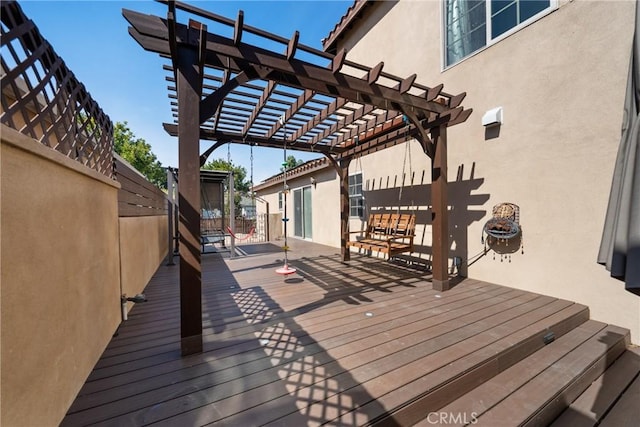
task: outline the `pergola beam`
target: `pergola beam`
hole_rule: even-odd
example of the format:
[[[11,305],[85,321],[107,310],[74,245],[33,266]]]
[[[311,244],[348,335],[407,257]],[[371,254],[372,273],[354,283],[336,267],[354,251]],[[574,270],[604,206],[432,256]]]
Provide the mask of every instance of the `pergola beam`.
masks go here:
[[[235,45],[239,45],[241,41],[242,37],[244,20],[244,14],[242,10],[238,10],[238,16],[235,22],[234,29],[233,41]]]
[[[369,84],[373,84],[374,83],[380,78],[384,64],[384,62],[380,62],[373,68],[369,71],[366,77]]]
[[[299,32],[295,31],[288,44],[285,53],[287,60],[291,60],[295,55],[297,49],[299,38]]]
[[[267,138],[250,135],[244,137],[240,134],[236,134],[219,131],[213,131],[208,129],[200,128],[200,132],[199,137],[201,140],[230,142],[239,144],[254,145],[273,148],[284,148],[285,141],[280,139]],[[295,141],[286,141],[287,149],[299,151],[325,153],[327,154],[338,155],[344,150],[337,147],[319,146],[314,149],[308,144]],[[168,134],[172,136],[178,136],[178,125],[169,123],[163,123],[163,127]]]
[[[402,126],[398,124],[395,128],[389,129],[388,131],[375,133],[369,138],[361,138],[357,146],[351,145],[348,147],[343,147],[344,149],[337,157],[358,157],[373,153],[390,147],[406,141],[410,139],[417,139],[419,132],[417,128],[412,124],[407,131],[406,125]],[[455,119],[451,120],[451,123],[459,124],[467,120],[473,110],[467,109],[459,113]],[[439,127],[444,122],[436,122],[431,126],[425,127],[428,121],[423,121],[422,126],[429,132],[434,127]],[[396,121],[397,117],[392,120]]]
[[[200,155],[200,168],[201,168],[205,165],[208,158],[215,150],[226,143],[227,143],[227,141],[221,140],[220,141],[216,141],[212,146]]]

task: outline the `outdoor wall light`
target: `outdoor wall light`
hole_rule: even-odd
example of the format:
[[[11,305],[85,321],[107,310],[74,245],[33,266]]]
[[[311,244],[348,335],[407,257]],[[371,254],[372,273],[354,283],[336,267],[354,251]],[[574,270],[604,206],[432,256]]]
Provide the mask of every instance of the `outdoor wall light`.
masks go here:
[[[317,183],[315,178],[312,175],[310,178],[311,185],[315,188]]]

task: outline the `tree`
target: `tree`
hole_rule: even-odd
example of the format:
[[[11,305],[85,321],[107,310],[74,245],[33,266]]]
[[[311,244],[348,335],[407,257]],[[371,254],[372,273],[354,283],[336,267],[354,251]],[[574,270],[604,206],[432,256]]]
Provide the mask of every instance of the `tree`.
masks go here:
[[[206,163],[203,167],[203,169],[211,170],[228,171],[233,173],[234,179],[234,185],[235,195],[234,199],[235,209],[236,212],[241,212],[241,199],[243,195],[249,195],[251,188],[251,184],[247,179],[247,171],[243,166],[235,165],[231,162],[219,158]],[[228,188],[225,183],[225,192],[228,192]]]
[[[150,182],[159,187],[165,189],[167,188],[167,182],[166,171],[155,155],[151,150],[151,146],[143,138],[137,138],[128,126],[128,122],[116,122],[114,129],[114,150],[137,170],[145,176]]]
[[[286,170],[289,170],[298,166],[304,163],[304,161],[300,159],[296,159],[293,155],[289,155],[286,159]],[[281,172],[284,172],[285,168],[284,164],[280,169]]]

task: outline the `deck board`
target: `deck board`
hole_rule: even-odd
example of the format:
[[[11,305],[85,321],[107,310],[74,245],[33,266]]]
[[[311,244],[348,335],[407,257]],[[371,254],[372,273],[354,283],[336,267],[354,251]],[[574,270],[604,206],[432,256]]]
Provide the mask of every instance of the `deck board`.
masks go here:
[[[531,357],[521,361],[509,369],[505,370],[457,400],[441,409],[445,412],[456,413],[463,413],[470,408],[474,414],[466,414],[477,418],[497,404],[558,361],[568,353],[602,330],[607,325],[594,321],[590,321],[571,331],[564,336],[559,338],[554,346],[547,346]]]
[[[584,321],[584,308],[558,299],[499,326],[488,330],[410,365],[403,366],[399,371],[403,371],[407,381],[396,381],[397,377],[389,381],[380,381],[376,386],[380,387],[378,402],[383,402],[386,407],[393,408],[418,401],[413,410],[406,410],[394,417],[393,422],[409,426],[430,412],[438,410],[468,390],[479,385],[510,366],[511,360],[518,359],[512,355],[520,352],[529,343],[523,338],[532,336],[540,338],[541,332],[553,328],[560,322],[572,324],[571,318],[575,318],[579,322]],[[538,348],[537,344],[527,349],[527,354]],[[363,422],[360,416],[357,422]]]
[[[640,373],[640,355],[628,350],[623,353],[613,364],[610,368],[606,371],[577,399],[553,422],[552,427],[569,427],[578,425],[586,427],[598,425],[620,396],[620,392],[625,390]],[[640,419],[640,409],[635,408],[636,422]]]
[[[640,400],[640,377],[636,376],[634,380],[629,387],[613,407],[607,416],[600,425],[603,427],[632,427],[637,426],[640,416],[640,412],[638,409],[638,403]]]
[[[549,412],[545,412],[538,417],[539,408],[549,405],[559,404],[566,401],[572,402],[576,396],[568,397],[564,395],[571,392],[570,386],[573,381],[584,379],[590,383],[593,379],[585,378],[585,374],[597,369],[604,371],[608,365],[608,358],[615,360],[624,349],[624,343],[618,339],[620,335],[626,333],[620,328],[604,325],[605,326],[579,346],[573,349],[560,359],[515,391],[507,396],[480,416],[476,425],[483,426],[495,426],[498,422],[510,425],[548,425],[554,418],[544,419],[551,416]],[[599,353],[601,357],[595,362],[592,357],[593,353]],[[617,345],[610,349],[609,345]],[[603,372],[599,372],[595,377],[599,376]],[[560,409],[555,415],[559,415]],[[553,394],[548,393],[553,390]]]
[[[219,254],[203,255],[203,353],[181,358],[180,351],[178,267],[161,266],[145,291],[149,302],[135,306],[102,356],[63,421],[62,426],[93,425],[142,425],[154,422],[167,425],[251,425],[272,423],[276,425],[313,425],[328,422],[338,425],[356,425],[370,423],[431,388],[445,387],[452,379],[474,372],[495,372],[483,365],[491,355],[502,354],[500,363],[509,365],[509,357],[515,358],[513,346],[545,325],[575,316],[585,308],[573,303],[468,278],[444,294],[433,290],[428,273],[371,258],[355,256],[349,264],[342,263],[333,249],[294,240],[289,262],[300,273],[285,280],[273,271],[282,265],[282,255],[271,250],[236,259],[225,259]]]
[[[362,312],[364,308],[352,310],[357,312],[339,319],[328,315],[325,320],[316,316],[314,320],[321,320],[320,322],[310,323],[302,330],[303,334],[296,335],[296,340],[303,342],[309,333],[314,333],[315,340],[322,339],[323,347],[311,343],[310,339],[306,339],[305,353],[310,354],[324,350],[334,349],[333,351],[349,354],[361,342],[363,350],[368,347],[367,340],[382,332],[392,333],[396,330],[407,332],[411,332],[411,327],[419,329],[420,322],[426,318],[419,313],[415,313],[417,306],[424,309],[430,306],[427,302],[419,298],[412,298],[406,306],[395,309],[385,315],[376,316],[371,319],[366,319],[366,326],[354,327],[363,317]],[[265,357],[263,352],[248,353],[252,350],[260,350],[260,346],[249,347],[245,345],[232,353],[226,352],[219,352],[216,356],[218,363],[225,363],[231,366],[243,364]],[[175,376],[166,376],[171,372],[166,369],[162,372],[166,375],[158,377],[158,368],[154,368],[156,376],[149,380],[136,382],[135,386],[124,387],[132,394],[139,393],[158,386],[164,382],[170,383],[176,381]],[[210,368],[207,363],[202,363],[179,371],[180,379],[185,380],[209,372]],[[450,299],[455,299],[451,303],[443,305],[443,309],[452,310],[458,307],[464,308],[466,300],[470,299],[472,291],[460,291],[457,295],[467,297],[460,299],[454,298],[456,294],[446,295],[442,303]],[[79,410],[96,403],[97,393],[93,393],[92,398],[78,398],[72,409]],[[107,399],[127,397],[120,390],[112,389],[106,393],[102,393],[102,397]],[[495,295],[509,291],[505,288],[496,288],[494,292],[481,296],[488,299]],[[347,329],[343,329],[341,335],[335,332],[337,327],[351,327]],[[252,373],[253,366],[244,365],[245,372]],[[347,349],[334,348],[341,345],[349,344]],[[368,309],[374,310],[377,304],[369,304]],[[221,356],[228,356],[224,360]],[[265,369],[259,366],[258,370]],[[393,322],[392,328],[389,322]],[[303,322],[298,322],[303,326]]]

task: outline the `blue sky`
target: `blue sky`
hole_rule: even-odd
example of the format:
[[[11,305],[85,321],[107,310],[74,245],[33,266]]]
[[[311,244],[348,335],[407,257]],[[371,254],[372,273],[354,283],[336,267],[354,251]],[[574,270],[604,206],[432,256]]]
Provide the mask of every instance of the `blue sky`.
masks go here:
[[[121,14],[123,8],[166,17],[166,5],[150,1],[23,1],[19,2],[27,16],[35,22],[42,34],[51,44],[113,122],[127,122],[137,137],[145,139],[164,166],[178,166],[177,139],[166,134],[161,123],[173,121],[167,96],[165,76],[162,66],[167,62],[157,55],[143,50],[127,33],[128,24]],[[256,0],[252,1],[186,1],[201,8],[234,19],[241,8],[244,12],[244,23],[289,38],[295,30],[300,31],[300,43],[321,49],[321,39],[326,36],[353,2],[305,0],[290,1]],[[282,150],[254,147],[254,179],[256,183],[280,171],[282,159]],[[232,144],[231,149],[231,160],[250,171],[249,147]],[[218,149],[210,158],[227,158],[227,146]],[[289,152],[298,158],[308,160],[319,155],[299,152]],[[187,15],[178,10],[178,20],[185,23]],[[210,147],[210,142],[201,142],[201,152]]]

